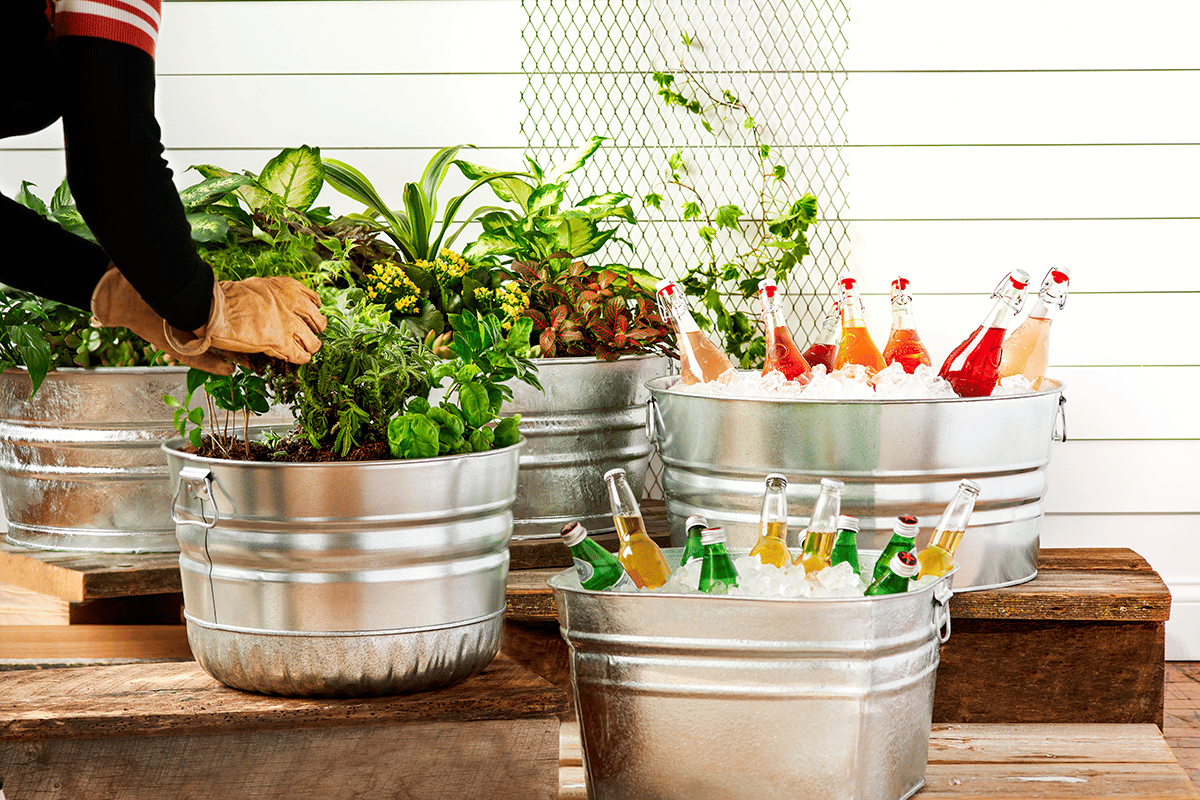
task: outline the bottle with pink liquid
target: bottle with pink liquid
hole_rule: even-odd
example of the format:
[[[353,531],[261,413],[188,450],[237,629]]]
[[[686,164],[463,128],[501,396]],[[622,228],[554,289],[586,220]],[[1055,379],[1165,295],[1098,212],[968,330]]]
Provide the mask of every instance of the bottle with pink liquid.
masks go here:
[[[1040,389],[1049,363],[1049,345],[1050,329],[1055,311],[1064,307],[1069,289],[1070,270],[1066,268],[1049,270],[1043,282],[1034,305],[1026,319],[1016,327],[1004,342],[1002,359],[999,371],[1000,378],[1021,374],[1027,378],[1034,389]]]

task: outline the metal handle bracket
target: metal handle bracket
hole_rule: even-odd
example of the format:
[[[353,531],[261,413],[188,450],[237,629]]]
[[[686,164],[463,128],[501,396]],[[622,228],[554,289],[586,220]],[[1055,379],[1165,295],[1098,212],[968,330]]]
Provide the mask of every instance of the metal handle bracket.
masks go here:
[[[194,524],[210,530],[218,524],[220,516],[213,491],[213,479],[211,471],[199,466],[186,466],[180,470],[178,488],[172,506],[171,519],[177,524]],[[185,489],[190,497],[200,502],[200,516],[196,516],[182,513],[181,496]],[[212,518],[210,522],[204,515],[204,502],[209,502],[212,508]]]
[[[949,602],[954,593],[948,580],[942,580],[934,588],[934,600],[935,606],[934,619],[939,642],[945,644],[951,636],[951,620]]]

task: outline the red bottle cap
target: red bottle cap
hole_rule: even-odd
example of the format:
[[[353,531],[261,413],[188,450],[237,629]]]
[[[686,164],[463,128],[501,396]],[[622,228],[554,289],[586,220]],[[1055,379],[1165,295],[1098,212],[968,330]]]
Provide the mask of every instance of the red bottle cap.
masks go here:
[[[776,295],[778,291],[778,287],[774,282],[767,279],[760,282],[759,291],[764,294],[767,299],[773,299]]]
[[[656,288],[657,294],[668,298],[674,294],[676,286],[675,282],[667,280],[661,280],[657,283]]]
[[[893,287],[900,291],[906,291],[910,285],[910,281],[907,277],[900,275],[892,283]]]
[[[1069,282],[1070,270],[1064,267],[1060,269],[1056,268],[1051,270],[1050,274],[1055,283],[1065,283]]]
[[[1014,270],[1010,276],[1010,280],[1013,286],[1018,289],[1025,289],[1027,286],[1029,281],[1028,274],[1021,270]]]
[[[839,282],[843,288],[848,290],[854,288],[857,282],[855,278],[851,276],[845,276],[840,278]]]

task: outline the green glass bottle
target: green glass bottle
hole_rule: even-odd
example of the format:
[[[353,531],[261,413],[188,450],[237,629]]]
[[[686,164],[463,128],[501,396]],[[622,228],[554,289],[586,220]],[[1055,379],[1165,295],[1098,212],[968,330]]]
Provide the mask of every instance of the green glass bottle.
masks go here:
[[[910,551],[900,551],[894,555],[888,563],[883,575],[872,583],[865,591],[865,596],[872,596],[901,593],[907,592],[912,578],[916,575],[919,568],[916,556]]]
[[[911,515],[900,515],[893,526],[893,536],[881,554],[875,565],[872,575],[872,580],[876,581],[886,573],[891,560],[899,552],[912,550],[915,544],[915,537],[919,531],[916,517]]]
[[[561,531],[562,540],[570,548],[581,585],[587,590],[598,591],[609,589],[633,591],[637,588],[616,557],[587,536],[587,529],[578,522],[567,523]]]
[[[830,558],[831,565],[848,562],[856,575],[861,575],[861,570],[858,558],[857,541],[857,534],[859,530],[859,521],[855,516],[839,515],[838,520],[838,534]]]
[[[738,573],[725,547],[726,537],[723,527],[706,528],[702,533],[703,555],[703,565],[699,585],[699,591],[710,594],[726,594],[729,587],[738,585]]]
[[[687,536],[681,560],[681,566],[692,560],[703,558],[703,546],[701,540],[702,531],[709,527],[706,518],[700,515],[692,515],[687,518],[685,525]]]

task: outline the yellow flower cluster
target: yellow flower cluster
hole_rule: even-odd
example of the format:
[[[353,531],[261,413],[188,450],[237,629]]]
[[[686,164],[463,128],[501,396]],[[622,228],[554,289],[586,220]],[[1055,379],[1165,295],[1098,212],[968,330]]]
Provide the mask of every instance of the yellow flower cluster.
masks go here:
[[[401,266],[390,260],[375,266],[373,272],[366,276],[367,283],[365,288],[367,296],[372,302],[383,304],[391,310],[404,314],[418,313],[420,306],[420,290],[408,277]]]
[[[439,284],[443,286],[449,285],[453,280],[461,278],[470,268],[470,264],[459,254],[451,250],[444,248],[439,251],[437,258],[432,262],[425,260],[419,260],[414,263],[419,267],[431,273]]]
[[[515,321],[521,317],[523,313],[529,306],[529,298],[520,288],[516,281],[505,281],[497,290],[481,289],[476,290],[475,295],[477,301],[494,304],[500,308],[504,315],[502,326],[504,330],[510,329]]]

